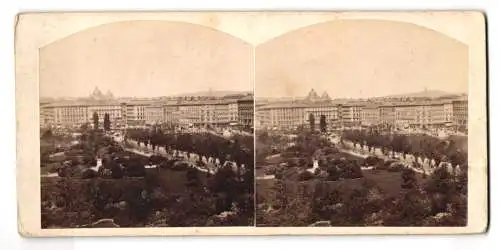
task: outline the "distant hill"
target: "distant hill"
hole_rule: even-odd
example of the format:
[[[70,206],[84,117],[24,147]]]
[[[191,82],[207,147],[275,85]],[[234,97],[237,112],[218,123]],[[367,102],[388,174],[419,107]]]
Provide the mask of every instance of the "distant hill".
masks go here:
[[[230,95],[237,95],[244,94],[242,95],[248,94],[253,92],[251,91],[219,91],[213,90],[215,91],[201,91],[188,93],[184,93],[175,95],[176,96],[201,96],[220,97]]]
[[[221,97],[231,95],[243,95],[252,94],[252,91],[200,91],[198,92],[184,93],[171,96],[159,96],[147,97],[129,96],[125,96],[115,97],[114,100],[124,101],[136,99],[155,100],[159,100],[170,97],[198,96],[209,97]],[[88,97],[59,97],[55,98],[51,97],[40,97],[40,103],[44,103],[62,101],[69,100],[88,99]]]
[[[462,94],[460,93],[453,93],[437,90],[424,90],[424,91],[409,93],[405,94],[391,95],[380,97],[378,98],[400,98],[404,97],[415,98],[436,98],[446,96],[459,96]]]
[[[410,98],[417,98],[415,99],[424,98],[428,98],[433,99],[443,97],[456,97],[466,95],[466,93],[453,93],[444,91],[436,90],[425,90],[423,91],[410,93],[393,95],[380,96],[376,97],[364,98],[332,98],[337,102],[345,102],[345,103],[361,101],[368,99],[389,99]],[[288,101],[296,99],[303,99],[307,97],[304,97],[257,97],[255,101],[262,102]]]

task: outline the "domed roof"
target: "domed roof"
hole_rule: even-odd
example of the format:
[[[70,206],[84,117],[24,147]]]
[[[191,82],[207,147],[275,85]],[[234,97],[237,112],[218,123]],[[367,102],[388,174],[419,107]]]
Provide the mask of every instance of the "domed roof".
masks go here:
[[[98,87],[96,86],[90,96],[90,99],[97,100],[107,100],[114,99],[114,98],[113,94],[109,91],[104,95]]]
[[[319,99],[319,97],[315,90],[313,89],[312,88],[307,97],[307,99],[313,101]]]
[[[106,98],[111,99],[115,98],[113,97],[115,96],[111,93],[112,92],[108,90],[106,94]]]
[[[95,98],[99,97],[102,97],[103,95],[99,88],[96,86],[93,91],[91,95],[91,97]]]
[[[323,100],[331,100],[330,96],[328,95],[326,91],[322,93],[321,98]]]

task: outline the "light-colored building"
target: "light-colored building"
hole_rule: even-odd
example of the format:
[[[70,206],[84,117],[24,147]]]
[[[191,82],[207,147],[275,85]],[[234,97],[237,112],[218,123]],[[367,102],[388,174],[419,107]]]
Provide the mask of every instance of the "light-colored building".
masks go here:
[[[165,104],[164,111],[164,120],[166,124],[175,124],[179,123],[179,118],[180,116],[179,107],[176,105],[173,104],[177,104],[177,101],[170,101]]]
[[[107,101],[80,101],[67,101],[44,105],[41,109],[41,124],[49,124],[66,126],[81,125],[87,123],[93,124],[94,112],[98,115],[100,127],[104,122],[104,118],[107,113],[110,118],[111,126],[119,126],[123,121],[122,112],[122,108],[119,103]]]
[[[54,123],[54,108],[52,108],[50,107],[50,103],[41,103],[39,113],[40,111],[40,126],[44,126],[49,125]]]
[[[240,125],[247,126],[254,126],[253,122],[254,120],[254,101],[253,96],[249,95],[247,96],[237,100],[237,112],[238,122]]]
[[[119,102],[113,101],[97,101],[95,102],[89,102],[86,107],[87,111],[87,122],[92,123],[93,121],[93,117],[94,113],[97,113],[99,120],[99,124],[103,125],[105,115],[108,114],[110,118],[111,124],[113,127],[117,122],[121,123],[123,121],[122,112],[122,108]],[[85,112],[84,107],[80,107],[82,112]]]
[[[286,130],[294,130],[301,126],[308,127],[310,123],[310,116],[313,116],[316,130],[319,128],[321,117],[324,116],[328,127],[335,126],[339,123],[341,115],[339,114],[341,107],[336,103],[332,102],[329,96],[324,92],[321,97],[313,90],[311,90],[305,99],[281,101],[266,103],[257,107],[256,116],[258,120],[256,125],[260,128]]]
[[[155,103],[149,100],[130,100],[123,103],[125,112],[125,122],[126,126],[136,126],[145,125],[146,123],[146,108],[152,104]]]
[[[145,113],[145,120],[146,124],[152,125],[157,124],[161,124],[165,122],[165,106],[160,104],[152,104],[150,105],[145,107],[144,111]]]
[[[382,105],[379,107],[380,111],[380,123],[383,124],[394,126],[396,117],[395,112],[395,107],[391,104],[384,104],[386,105]]]
[[[425,101],[409,99],[398,102],[373,103],[368,100],[363,103],[356,103],[348,102],[340,103],[333,101],[324,93],[320,98],[313,89],[311,90],[307,97],[299,100],[277,101],[268,101],[257,106],[256,115],[258,128],[286,130],[295,129],[300,126],[308,126],[310,113],[314,116],[315,124],[319,124],[321,116],[325,115],[328,128],[365,126],[384,125],[390,128],[426,128],[435,129],[454,126],[452,125],[467,126],[467,99],[454,100],[448,99]]]
[[[248,125],[253,125],[253,95],[246,95],[234,96],[214,98],[216,97],[173,97],[155,100],[151,99],[128,99],[116,100],[111,93],[103,95],[100,90],[96,88],[90,97],[84,99],[69,101],[57,101],[50,103],[42,103],[40,111],[40,124],[71,125],[80,125],[88,122],[93,123],[93,114],[97,112],[99,119],[99,125],[103,124],[104,117],[107,113],[110,117],[112,127],[120,127],[143,126],[147,124],[170,124],[193,125],[226,125],[242,123]]]
[[[86,103],[76,101],[74,102],[68,102],[53,104],[46,106],[47,110],[48,109],[53,111],[47,111],[55,116],[51,119],[54,124],[66,126],[76,124],[82,124],[90,121],[92,114],[89,115],[88,108],[88,104]]]
[[[376,105],[367,105],[363,107],[362,106],[361,117],[361,124],[367,126],[371,126],[376,125],[380,123],[380,110],[378,106]]]
[[[458,126],[464,126],[466,129],[468,126],[468,101],[465,99],[458,99],[460,100],[456,100],[452,101],[452,121]]]
[[[362,111],[363,106],[360,104],[345,104],[341,106],[341,110],[340,117],[342,122],[342,126],[346,127],[357,126],[361,125],[361,121]]]
[[[406,128],[420,126],[420,123],[423,123],[425,118],[424,113],[423,106],[414,105],[410,104],[395,104],[394,107],[394,126],[398,128]]]
[[[278,103],[274,104],[268,105],[260,108],[259,112],[264,112],[264,114],[260,116],[264,118],[261,124],[264,128],[273,129],[288,130],[295,129],[299,126],[305,124],[306,116],[305,109],[308,107],[303,104],[299,103]]]
[[[402,103],[394,104],[395,116],[395,126],[398,128],[437,128],[451,125],[452,121],[453,113],[451,101],[445,100],[432,101],[409,103]]]

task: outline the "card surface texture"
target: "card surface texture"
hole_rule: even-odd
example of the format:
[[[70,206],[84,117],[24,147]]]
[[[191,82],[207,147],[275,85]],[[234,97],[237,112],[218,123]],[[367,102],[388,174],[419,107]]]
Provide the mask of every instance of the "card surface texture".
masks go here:
[[[15,50],[16,68],[18,225],[20,234],[30,237],[65,236],[266,235],[417,234],[461,234],[486,232],[488,223],[487,85],[486,22],[483,13],[471,11],[388,12],[235,12],[87,12],[21,13],[16,18]]]

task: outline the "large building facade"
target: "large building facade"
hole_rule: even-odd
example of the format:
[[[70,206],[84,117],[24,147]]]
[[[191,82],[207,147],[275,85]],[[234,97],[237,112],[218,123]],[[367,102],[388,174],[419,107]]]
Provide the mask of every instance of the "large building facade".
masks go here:
[[[339,105],[334,103],[325,92],[321,97],[313,90],[312,90],[304,100],[283,101],[271,103],[267,103],[263,105],[256,105],[257,109],[257,126],[260,128],[264,128],[286,130],[292,130],[310,123],[310,117],[314,118],[315,126],[319,128],[321,117],[324,116],[328,124],[336,124],[341,122],[342,113],[341,115],[342,107]]]
[[[65,126],[76,125],[81,125],[87,123],[93,123],[94,112],[98,114],[99,124],[103,124],[105,114],[108,114],[112,123],[116,125],[123,123],[122,108],[119,103],[111,102],[94,102],[73,101],[69,102],[62,102],[51,104],[46,104],[41,106],[40,120],[42,125],[61,125]]]
[[[315,119],[315,123],[319,123],[320,117],[324,115],[330,129],[346,127],[369,126],[385,125],[392,128],[438,128],[454,126],[456,127],[461,126],[467,128],[467,99],[448,99],[428,101],[396,102],[377,103],[366,101],[356,103],[352,102],[347,102],[341,103],[333,101],[324,93],[320,98],[312,89],[308,96],[300,100],[275,102],[268,102],[264,104],[257,105],[256,117],[259,128],[285,130],[296,129],[301,126],[309,126],[309,117],[312,113]]]
[[[254,98],[251,96],[247,96],[245,97],[237,100],[237,112],[238,122],[240,125],[252,127],[254,126]]]
[[[234,125],[238,124],[250,126],[253,126],[253,95],[221,97],[217,98],[213,97],[201,98],[182,97],[170,98],[166,100],[135,99],[121,100],[114,99],[111,94],[103,95],[97,88],[89,98],[69,101],[60,101],[48,103],[41,103],[40,108],[40,125],[80,126],[85,123],[92,123],[94,113],[98,113],[99,121],[102,125],[105,114],[109,115],[113,127],[118,128],[159,124],[200,125],[209,125],[213,126],[224,125]]]

